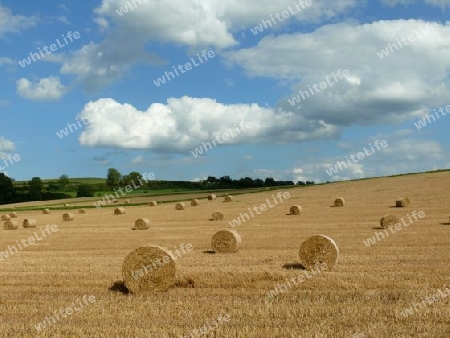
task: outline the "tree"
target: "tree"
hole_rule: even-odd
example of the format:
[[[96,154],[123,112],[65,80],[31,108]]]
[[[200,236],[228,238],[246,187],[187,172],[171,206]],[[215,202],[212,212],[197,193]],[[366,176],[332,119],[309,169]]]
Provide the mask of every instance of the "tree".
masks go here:
[[[64,174],[60,176],[58,183],[61,189],[65,192],[65,187],[70,184],[69,177],[65,174]]]
[[[128,174],[128,179],[129,177],[130,182],[133,181],[134,181],[136,185],[139,183],[139,180],[142,180],[142,174],[141,174],[138,172],[133,171]]]
[[[77,191],[77,197],[94,197],[94,192],[92,186],[91,186],[87,184],[82,184],[78,186]]]
[[[109,168],[108,171],[107,175],[107,179],[106,183],[109,188],[112,189],[118,187],[121,181],[122,177],[121,173],[117,170],[113,168]]]
[[[14,188],[12,179],[7,176],[3,173],[0,173],[0,204],[6,204],[12,202],[16,192],[15,193],[15,188]]]
[[[43,182],[42,181],[39,177],[33,177],[31,181],[28,184],[29,195],[31,200],[35,201],[42,200],[42,193],[44,186]]]

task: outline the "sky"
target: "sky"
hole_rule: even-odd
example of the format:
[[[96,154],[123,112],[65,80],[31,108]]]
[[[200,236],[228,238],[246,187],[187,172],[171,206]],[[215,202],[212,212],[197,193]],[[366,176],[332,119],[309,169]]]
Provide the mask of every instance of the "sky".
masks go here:
[[[326,182],[450,168],[450,0],[257,0],[137,0],[133,1],[111,0],[66,2],[62,1],[0,0],[0,171],[17,180],[30,180],[34,175],[46,179],[66,174],[70,177],[106,177],[108,168],[116,168],[123,174],[135,171],[154,174],[157,180],[197,180],[212,176],[246,177],[281,180]]]

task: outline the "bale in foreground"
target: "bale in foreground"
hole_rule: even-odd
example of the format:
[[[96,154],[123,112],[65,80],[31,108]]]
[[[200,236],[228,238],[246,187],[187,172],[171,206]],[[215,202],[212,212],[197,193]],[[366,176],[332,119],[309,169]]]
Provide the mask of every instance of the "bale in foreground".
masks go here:
[[[297,205],[295,205],[290,208],[290,215],[299,215],[301,213],[302,209],[302,207]]]
[[[212,219],[216,221],[219,220],[223,220],[224,216],[224,215],[221,211],[217,211],[212,214]]]
[[[64,213],[62,217],[63,221],[70,221],[74,220],[75,216],[74,218],[74,214],[70,213]]]
[[[335,199],[334,204],[335,207],[343,207],[345,205],[345,201],[343,197],[339,197]]]
[[[233,198],[231,195],[227,195],[226,197],[225,195],[224,202],[231,202]]]
[[[334,267],[338,260],[339,256],[339,250],[334,240],[327,236],[323,235],[317,235],[309,238],[303,242],[299,250],[299,254],[300,260],[302,264],[307,270],[311,270],[315,267],[316,263],[326,263],[328,271]]]
[[[8,221],[4,222],[4,229],[7,230],[17,230],[18,228],[18,222],[13,220],[6,220]]]
[[[409,207],[410,205],[410,200],[407,198],[403,197],[399,197],[398,199],[397,197],[396,203],[396,207]]]
[[[114,212],[115,215],[121,215],[126,213],[126,212],[125,208],[121,207],[119,207],[115,209]]]
[[[192,199],[191,202],[191,206],[198,206],[199,204],[199,200],[197,199]]]
[[[181,202],[180,202],[176,204],[175,207],[176,210],[184,210],[185,208],[185,204]]]
[[[161,291],[165,291],[175,283],[175,277],[176,271],[175,260],[171,252],[164,248],[157,246],[143,246],[136,249],[127,255],[122,266],[122,272],[125,285],[131,293],[138,294]]]
[[[145,230],[149,229],[150,224],[150,220],[147,218],[141,218],[135,221],[135,230]]]
[[[216,200],[216,195],[214,194],[210,194],[209,193],[208,198],[209,201]]]
[[[22,224],[23,227],[26,228],[31,228],[36,227],[37,222],[36,219],[24,219],[23,223]]]
[[[1,220],[3,221],[7,221],[10,220],[11,216],[10,218],[10,215],[5,214],[1,216]]]
[[[149,204],[149,206],[157,206],[157,201],[150,201]]]
[[[12,212],[11,214],[10,212],[10,217],[13,218],[18,218],[18,214],[16,212]]]
[[[400,222],[398,218],[394,215],[386,215],[380,219],[380,226],[383,228],[388,228],[391,226],[396,226],[394,225]]]
[[[213,235],[211,244],[212,248],[215,252],[224,253],[232,253],[237,252],[241,244],[241,236],[237,232],[233,230],[221,230]]]

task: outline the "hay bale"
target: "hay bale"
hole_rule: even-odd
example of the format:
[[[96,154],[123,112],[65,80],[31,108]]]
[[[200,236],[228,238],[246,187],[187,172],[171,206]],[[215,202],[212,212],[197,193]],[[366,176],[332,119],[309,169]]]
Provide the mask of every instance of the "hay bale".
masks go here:
[[[217,196],[214,194],[209,194],[208,197],[208,201],[216,200]]]
[[[126,199],[125,202],[125,204],[130,204],[131,203],[131,199]]]
[[[86,210],[83,208],[81,209],[79,209],[78,212],[80,214],[86,214]]]
[[[119,201],[118,200],[114,200],[113,203],[118,203]]]
[[[290,215],[299,215],[301,213],[302,209],[302,207],[297,205],[293,205],[295,206],[291,206],[290,211]]]
[[[224,202],[231,202],[233,198],[231,195],[226,195],[224,199]]]
[[[184,210],[185,208],[185,204],[182,202],[180,202],[176,204],[175,207],[176,210]]]
[[[394,215],[384,215],[380,220],[380,226],[383,228],[388,228],[391,226],[395,226],[395,224],[400,223],[399,219]]]
[[[50,209],[44,209],[42,213],[45,214],[50,214]]]
[[[15,212],[13,212],[9,214],[11,218],[18,218],[18,214]]]
[[[334,240],[327,236],[323,235],[317,235],[309,238],[303,242],[299,250],[299,256],[302,264],[308,271],[315,267],[316,264],[326,263],[328,271],[332,269],[338,261],[339,255],[339,250]]]
[[[17,207],[13,206],[12,205],[11,210],[15,210],[16,208]]]
[[[199,204],[199,200],[197,199],[192,199],[191,202],[191,206],[198,206]]]
[[[14,220],[6,220],[8,221],[4,222],[4,229],[7,230],[17,230],[18,228],[18,222]]]
[[[157,206],[157,201],[150,201],[149,204],[149,206]]]
[[[23,227],[26,228],[31,228],[36,227],[37,222],[36,219],[24,219],[23,223],[22,224]]]
[[[5,214],[1,216],[1,220],[3,221],[7,221],[11,219],[11,216],[7,214]]]
[[[122,268],[123,279],[125,284],[129,291],[135,294],[139,294],[152,292],[165,291],[175,283],[176,279],[176,272],[175,259],[171,252],[162,247],[156,246],[142,246],[129,253],[126,257],[123,263]]]
[[[65,203],[64,206],[65,207],[69,207],[71,205],[69,203]]]
[[[396,207],[409,207],[410,205],[410,200],[407,198],[403,197],[399,197],[398,199],[397,197],[396,203]]]
[[[237,252],[241,244],[241,237],[237,231],[231,230],[221,230],[213,235],[211,244],[212,248],[215,252],[224,253],[232,253]]]
[[[216,221],[219,220],[223,220],[224,216],[224,215],[221,211],[217,211],[212,214],[212,219]]]
[[[114,210],[114,214],[117,215],[121,215],[126,213],[126,212],[125,208],[121,207],[116,208]]]
[[[135,229],[138,230],[145,230],[149,229],[150,224],[150,220],[147,218],[141,218],[135,221]]]
[[[343,207],[345,205],[345,201],[343,197],[339,197],[335,199],[334,204],[335,207]]]
[[[64,213],[62,216],[62,220],[65,221],[71,221],[75,219],[73,218],[75,218],[73,213]]]

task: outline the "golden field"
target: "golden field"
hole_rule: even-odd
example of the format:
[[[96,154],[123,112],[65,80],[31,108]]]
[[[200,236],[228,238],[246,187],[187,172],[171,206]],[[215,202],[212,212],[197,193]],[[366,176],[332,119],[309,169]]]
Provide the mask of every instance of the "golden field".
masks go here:
[[[231,203],[223,203],[223,196],[214,201],[200,200],[200,206],[193,207],[186,203],[186,210],[175,211],[175,202],[155,206],[126,206],[126,215],[113,215],[113,208],[87,209],[86,214],[79,214],[74,209],[75,221],[62,222],[63,210],[52,210],[48,216],[39,211],[18,211],[20,224],[24,218],[36,218],[39,226],[35,229],[1,230],[0,249],[4,251],[22,239],[27,239],[48,224],[57,225],[58,231],[0,261],[2,285],[0,293],[0,337],[310,337],[450,337],[450,297],[442,298],[404,318],[400,312],[445,288],[450,288],[450,171],[406,176],[382,178],[280,190],[289,192],[290,198],[234,228],[242,236],[242,247],[235,254],[211,254],[211,238],[217,230],[232,229],[228,222],[254,207],[272,200],[278,191],[236,195]],[[137,296],[125,292],[122,283],[122,262],[129,252],[144,244],[156,244],[173,250],[189,243],[194,248],[176,260],[178,283],[166,292]],[[309,236],[323,234],[335,239],[340,251],[339,261],[331,271],[324,271],[270,300],[265,295],[287,279],[303,274],[298,255],[300,244]],[[363,243],[378,230],[380,217],[390,213],[406,220],[413,211],[424,211],[425,217],[368,247]],[[36,325],[60,310],[67,308],[85,296],[95,296],[94,302],[38,332]],[[215,329],[201,335],[192,333],[221,316],[230,316]],[[134,221],[143,217],[151,219],[151,228],[144,231],[133,231]],[[411,207],[395,208],[395,199],[401,196],[410,197]],[[288,216],[290,205],[301,205],[303,210],[299,216]],[[219,209],[225,216],[224,221],[210,221],[211,214]],[[344,196],[346,204],[343,208],[332,207],[335,197]],[[81,202],[87,206],[93,203]]]

